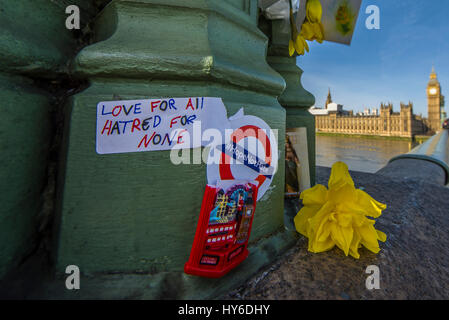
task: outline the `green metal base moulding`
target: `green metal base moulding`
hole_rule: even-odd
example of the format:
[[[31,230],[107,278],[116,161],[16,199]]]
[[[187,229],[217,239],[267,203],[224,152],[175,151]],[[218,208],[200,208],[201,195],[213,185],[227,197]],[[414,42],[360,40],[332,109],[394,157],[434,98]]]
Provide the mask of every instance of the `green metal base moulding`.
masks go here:
[[[64,143],[63,173],[60,186],[58,221],[55,225],[56,237],[56,272],[61,275],[69,264],[76,264],[84,274],[170,274],[189,282],[191,287],[201,287],[201,283],[220,280],[203,279],[183,274],[183,267],[189,256],[206,183],[206,164],[176,165],[171,163],[168,151],[100,155],[95,152],[96,106],[99,101],[193,96],[222,97],[230,117],[243,106],[246,114],[259,116],[273,129],[278,129],[279,166],[270,188],[258,203],[249,247],[283,230],[284,147],[286,113],[277,100],[285,87],[285,80],[266,63],[267,38],[257,27],[257,1],[241,0],[235,1],[123,0],[110,2],[95,23],[95,43],[83,49],[74,60],[74,73],[76,77],[89,79],[90,85],[88,89],[72,97],[68,104]],[[249,276],[260,268],[262,264],[249,262],[235,270],[234,276],[239,279]],[[281,249],[272,249],[268,259],[274,259]],[[148,279],[149,286],[158,286],[154,276]],[[212,291],[206,291],[202,295],[212,295]],[[272,248],[286,248],[282,245]]]

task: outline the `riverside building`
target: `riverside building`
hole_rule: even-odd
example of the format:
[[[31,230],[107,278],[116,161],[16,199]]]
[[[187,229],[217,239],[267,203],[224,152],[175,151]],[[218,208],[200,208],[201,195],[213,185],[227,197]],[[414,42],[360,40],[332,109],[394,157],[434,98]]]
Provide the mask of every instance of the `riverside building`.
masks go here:
[[[355,114],[351,111],[344,110],[342,105],[337,104],[333,102],[329,91],[324,109],[312,107],[309,110],[315,117],[316,132],[360,135],[386,136],[397,137],[412,138],[416,135],[433,134],[441,128],[441,123],[445,119],[446,115],[444,111],[444,97],[441,93],[441,87],[437,79],[436,73],[433,68],[427,88],[428,106],[429,119],[426,119],[413,113],[413,105],[410,101],[408,104],[401,103],[399,112],[394,112],[392,103],[384,104],[383,102],[380,107],[380,113],[377,109],[367,110],[362,113]]]

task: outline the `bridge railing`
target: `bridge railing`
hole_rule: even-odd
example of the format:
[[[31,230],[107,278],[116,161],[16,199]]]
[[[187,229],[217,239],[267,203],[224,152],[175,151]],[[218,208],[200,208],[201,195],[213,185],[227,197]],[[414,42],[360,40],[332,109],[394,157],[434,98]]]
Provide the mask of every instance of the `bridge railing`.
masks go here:
[[[400,160],[407,159],[422,160],[431,162],[438,165],[444,170],[445,174],[445,184],[449,184],[449,130],[442,130],[436,134],[431,138],[424,143],[416,147],[409,152],[395,157],[390,160],[388,166],[394,162]]]

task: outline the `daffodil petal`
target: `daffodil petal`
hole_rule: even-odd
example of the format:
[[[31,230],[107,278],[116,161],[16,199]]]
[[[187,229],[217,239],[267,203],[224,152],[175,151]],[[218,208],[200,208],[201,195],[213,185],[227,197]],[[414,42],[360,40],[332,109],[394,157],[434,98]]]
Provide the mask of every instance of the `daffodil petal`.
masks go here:
[[[348,256],[349,252],[350,245],[352,241],[353,235],[353,229],[351,228],[344,228],[340,227],[337,223],[333,223],[332,225],[331,232],[331,237],[339,248],[344,251],[345,255]]]
[[[313,35],[313,31],[311,30],[311,26],[309,22],[306,22],[302,25],[301,30],[301,35],[306,39],[310,41]]]
[[[356,201],[357,205],[365,209],[366,211],[366,215],[375,218],[379,217],[381,215],[382,211],[386,209],[386,205],[377,201],[370,196],[365,192],[357,188],[356,193]]]
[[[317,185],[304,191],[300,194],[300,198],[305,206],[312,205],[322,205],[326,202],[327,198],[327,193],[328,191],[326,187],[320,184],[317,184]]]
[[[335,247],[335,244],[331,238],[332,237],[328,237],[326,240],[322,241],[318,241],[313,243],[313,249],[312,247],[313,252],[317,253],[324,252],[330,250]]]
[[[309,47],[306,40],[302,37],[301,39],[302,39],[304,46],[307,52],[309,52]]]
[[[324,29],[322,24],[321,22],[317,24],[319,25],[319,30],[317,32],[318,36],[317,37],[317,41],[320,43],[322,43],[324,38]]]
[[[370,243],[375,244],[377,244],[377,233],[373,225],[371,224],[367,224],[360,228],[359,227],[359,231],[361,235],[363,240]]]
[[[376,230],[378,237],[377,237],[379,241],[385,242],[387,238],[386,234],[384,232],[377,230]]]
[[[321,219],[317,224],[318,224],[314,237],[310,238],[315,242],[325,241],[330,235],[331,231],[331,227],[333,222],[327,217],[331,215],[333,214],[328,215],[323,215]]]
[[[324,220],[328,220],[328,219],[334,208],[333,204],[329,202],[326,202],[315,215],[308,220],[313,233],[315,234],[321,231],[319,229],[322,224],[323,219]]]
[[[340,187],[341,185],[348,184],[354,186],[354,183],[349,173],[349,172],[348,168],[346,164],[342,162],[336,162],[332,167],[331,172],[330,179],[329,177],[328,185],[329,189],[332,188]]]
[[[309,237],[309,235],[307,231],[308,224],[308,220],[316,214],[320,209],[321,205],[311,205],[309,206],[304,206],[298,213],[295,217],[294,219],[294,223],[297,231],[301,234],[307,237]]]
[[[337,187],[335,186],[334,185],[332,189],[329,189],[328,196],[328,200],[333,202],[339,204],[339,209],[340,207],[343,211],[345,207],[350,208],[355,206],[353,202],[354,202],[356,189],[355,189],[353,185],[347,184],[343,184]]]
[[[300,36],[298,35],[296,38],[295,42],[295,46],[296,50],[298,53],[298,54],[303,55],[304,53],[304,45],[302,41]]]
[[[347,213],[342,213],[344,214],[338,214],[338,218],[337,220],[340,227],[352,227],[352,215]]]
[[[321,21],[322,15],[322,8],[321,4],[319,0],[308,0],[306,6],[306,13],[307,19],[311,22],[316,22]]]
[[[327,241],[330,235],[331,230],[330,228],[326,228],[323,226],[324,227],[320,230],[321,232],[322,233],[317,232],[317,237],[316,241],[319,242],[323,242]]]
[[[352,217],[352,223],[354,228],[358,228],[362,226],[366,221],[367,220],[365,216],[361,214],[353,214]]]
[[[292,56],[294,54],[295,50],[294,45],[292,40],[290,40],[289,43],[289,56]]]
[[[352,227],[339,227],[341,228],[341,232],[343,236],[344,240],[344,251],[346,256],[348,256],[350,248],[351,242],[352,244],[353,235],[354,231],[353,231]]]
[[[349,250],[349,254],[356,259],[358,259],[360,258],[360,254],[358,252],[360,245],[361,238],[357,231],[355,231],[353,235],[353,237]]]
[[[377,245],[378,246],[373,246],[362,241],[361,243],[362,243],[365,248],[372,252],[377,254],[380,250],[379,246]]]
[[[378,235],[373,225],[368,225],[363,227],[358,230],[362,238],[361,243],[364,246],[369,250],[375,253],[379,252],[380,248],[379,249],[378,239]]]
[[[332,223],[328,220],[326,215],[323,215],[321,220],[319,221],[319,225],[316,231],[312,237],[309,237],[309,248],[317,253],[329,250],[335,246],[334,242],[330,235],[331,231]]]

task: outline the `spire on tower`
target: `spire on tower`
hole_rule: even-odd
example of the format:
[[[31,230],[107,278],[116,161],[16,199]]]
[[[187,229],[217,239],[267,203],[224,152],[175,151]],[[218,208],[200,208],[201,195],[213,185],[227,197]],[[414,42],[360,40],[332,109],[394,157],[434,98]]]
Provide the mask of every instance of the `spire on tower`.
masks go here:
[[[437,74],[436,74],[434,66],[432,66],[432,70],[430,75],[430,79],[437,79]]]
[[[326,110],[328,106],[328,104],[332,103],[331,93],[330,91],[330,87],[328,90],[328,94],[325,106]]]

